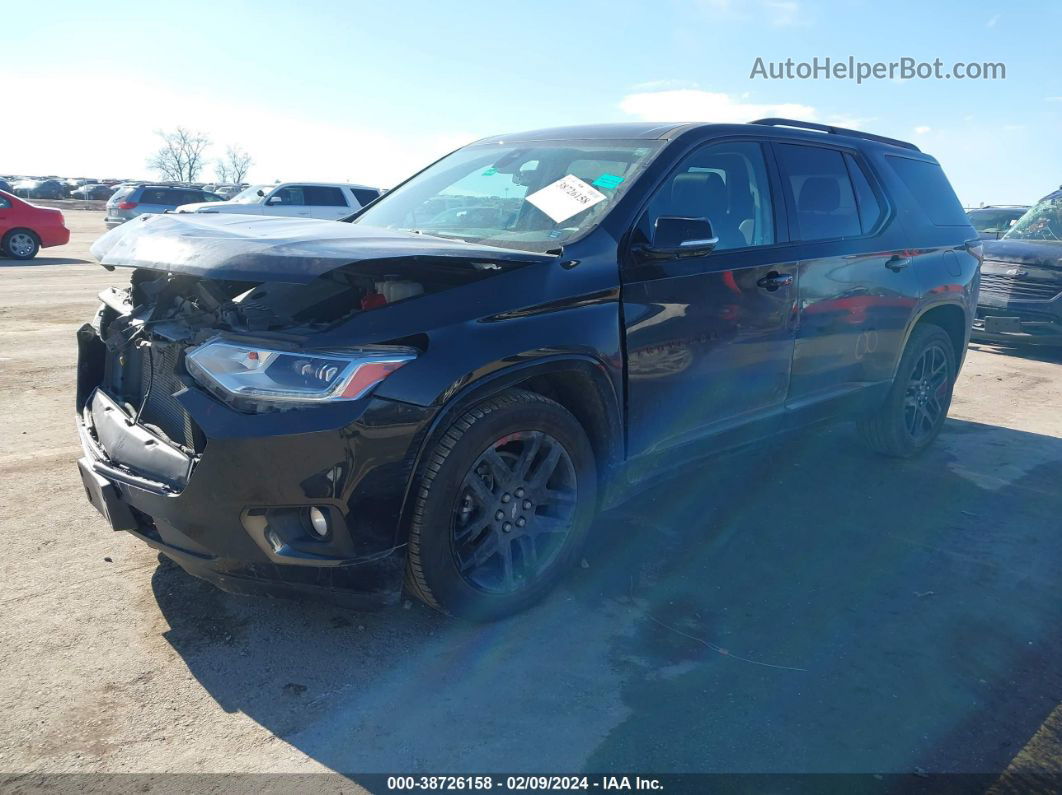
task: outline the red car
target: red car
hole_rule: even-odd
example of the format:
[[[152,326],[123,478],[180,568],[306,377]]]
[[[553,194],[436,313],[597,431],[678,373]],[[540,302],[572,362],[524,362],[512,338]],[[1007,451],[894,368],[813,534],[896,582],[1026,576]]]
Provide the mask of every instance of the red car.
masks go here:
[[[0,190],[0,257],[19,259],[32,259],[41,248],[63,245],[69,242],[70,232],[65,226],[62,212],[56,209],[40,207],[26,202],[7,192]]]

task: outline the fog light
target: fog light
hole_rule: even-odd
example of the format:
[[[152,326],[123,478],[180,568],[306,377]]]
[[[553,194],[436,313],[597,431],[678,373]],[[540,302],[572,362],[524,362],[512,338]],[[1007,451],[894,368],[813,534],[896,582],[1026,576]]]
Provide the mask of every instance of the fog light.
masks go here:
[[[319,538],[325,538],[329,532],[329,523],[327,515],[318,507],[314,506],[309,509],[309,517],[312,530]]]

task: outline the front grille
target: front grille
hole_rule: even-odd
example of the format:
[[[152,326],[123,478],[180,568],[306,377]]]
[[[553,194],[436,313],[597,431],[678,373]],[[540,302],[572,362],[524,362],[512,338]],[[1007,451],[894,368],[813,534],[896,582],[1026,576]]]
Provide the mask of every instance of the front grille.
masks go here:
[[[204,445],[204,439],[201,431],[184,408],[172,395],[186,386],[179,375],[183,370],[181,347],[174,344],[154,343],[150,345],[131,345],[124,348],[120,354],[110,354],[107,379],[112,394],[121,398],[131,412],[140,411],[139,423],[159,431],[170,440],[195,452],[201,452]]]
[[[141,381],[140,396],[144,402],[140,420],[142,424],[156,427],[172,440],[191,449],[196,449],[194,427],[190,416],[180,403],[172,396],[185,386],[178,376],[181,351],[176,345],[153,345],[140,348],[141,355],[148,361],[142,360],[140,370]]]
[[[981,273],[981,294],[987,294],[1009,300],[1051,301],[1062,291],[1062,284],[1032,281],[1026,278],[1003,274]]]

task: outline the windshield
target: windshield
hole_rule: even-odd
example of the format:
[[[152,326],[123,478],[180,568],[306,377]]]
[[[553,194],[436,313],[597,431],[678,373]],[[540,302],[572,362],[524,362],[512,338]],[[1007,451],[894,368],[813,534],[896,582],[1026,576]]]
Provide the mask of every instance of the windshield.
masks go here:
[[[967,213],[969,219],[976,232],[1006,232],[1023,214],[1025,210],[1017,209],[1001,210],[997,209],[976,209]]]
[[[1062,241],[1062,196],[1050,199],[1044,199],[1025,213],[1010,229],[1003,237],[1003,239]]]
[[[229,199],[229,203],[239,204],[242,203],[250,204],[259,203],[263,200],[265,194],[268,194],[275,185],[254,185],[245,189]]]
[[[587,233],[601,220],[663,145],[658,141],[592,141],[581,140],[508,144],[491,144],[466,147],[447,156],[395,190],[389,192],[355,219],[355,223],[416,232],[506,248],[546,252]]]

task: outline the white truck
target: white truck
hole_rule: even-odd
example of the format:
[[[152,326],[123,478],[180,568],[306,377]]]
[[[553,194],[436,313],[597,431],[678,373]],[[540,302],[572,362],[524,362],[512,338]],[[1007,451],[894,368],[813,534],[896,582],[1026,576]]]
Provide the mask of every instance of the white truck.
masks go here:
[[[289,182],[269,185],[252,185],[225,202],[204,202],[181,205],[175,209],[176,213],[231,213],[276,216],[303,217],[335,220],[351,214],[375,199],[383,193],[380,189],[359,185],[333,183]]]

